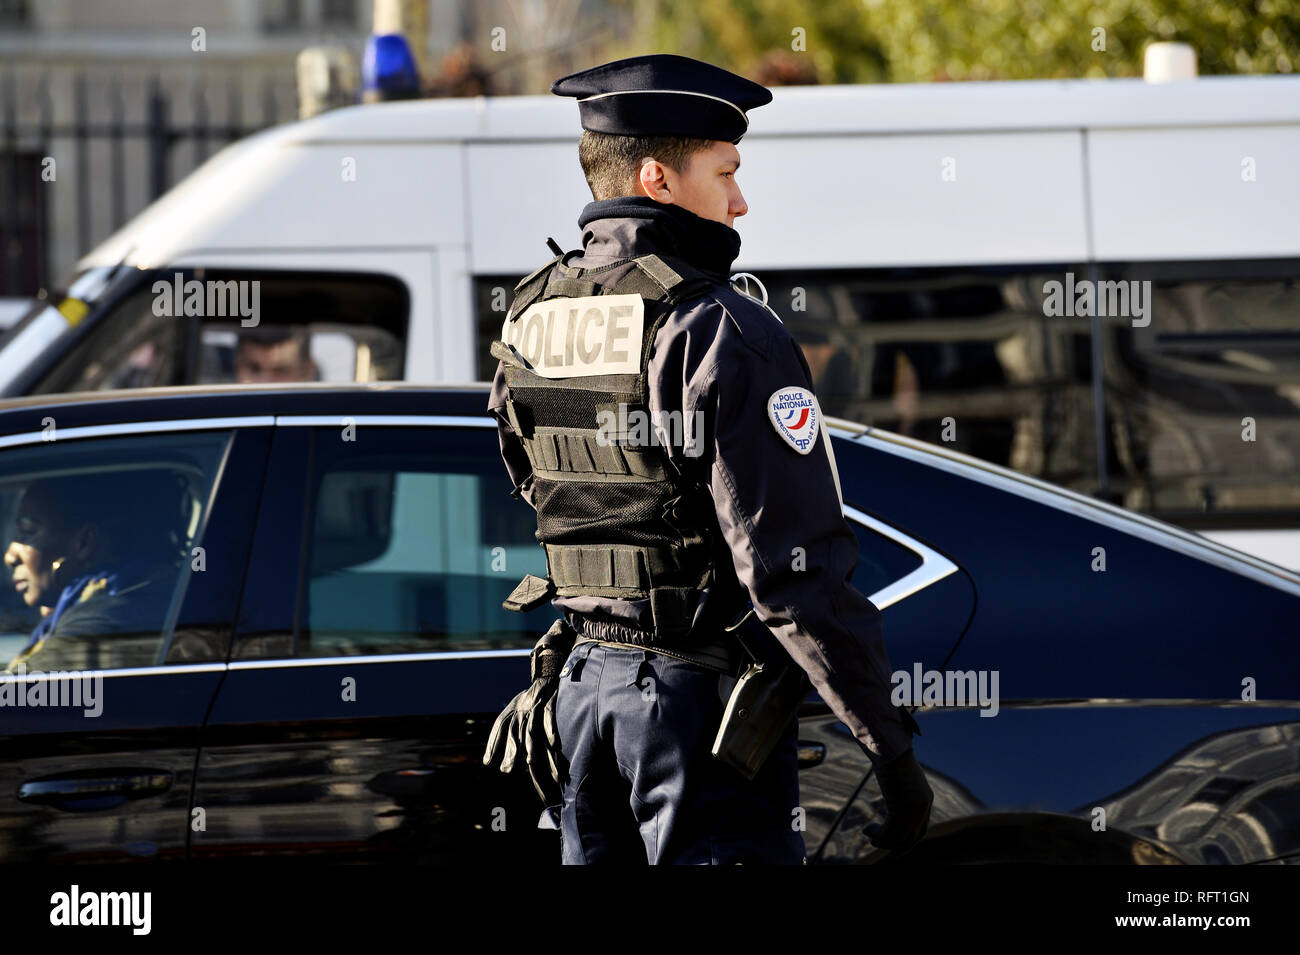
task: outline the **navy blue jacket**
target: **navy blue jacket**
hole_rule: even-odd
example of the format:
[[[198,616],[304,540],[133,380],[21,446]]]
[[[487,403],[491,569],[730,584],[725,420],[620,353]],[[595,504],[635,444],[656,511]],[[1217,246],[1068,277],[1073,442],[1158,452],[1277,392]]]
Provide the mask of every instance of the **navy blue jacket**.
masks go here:
[[[712,491],[718,528],[730,548],[737,576],[761,620],[807,673],[816,691],[873,757],[888,760],[911,747],[911,728],[890,700],[891,670],[883,640],[880,611],[850,583],[858,558],[858,539],[845,519],[830,437],[815,401],[811,372],[799,345],[771,309],[731,288],[725,278],[740,244],[735,231],[681,209],[645,198],[593,201],[583,212],[583,255],[567,261],[570,266],[593,267],[651,252],[680,256],[721,279],[712,292],[676,305],[656,334],[649,370],[651,417],[674,411],[685,421],[703,420],[703,436],[694,447],[663,441],[672,460]],[[555,597],[552,602],[580,632],[619,640],[621,629],[652,630],[649,602],[589,597]],[[529,461],[505,416],[505,377],[499,364],[489,397],[489,410],[497,416],[503,461],[522,497],[532,505]],[[805,411],[780,400],[802,388],[815,402]],[[698,620],[710,595],[706,592],[694,616]],[[792,422],[785,437],[777,417]]]

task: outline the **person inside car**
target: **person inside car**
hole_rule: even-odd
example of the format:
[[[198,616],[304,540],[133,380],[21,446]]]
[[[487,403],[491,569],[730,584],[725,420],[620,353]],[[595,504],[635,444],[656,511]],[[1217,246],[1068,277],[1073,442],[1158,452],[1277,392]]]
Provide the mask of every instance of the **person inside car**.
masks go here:
[[[283,326],[252,327],[241,332],[235,358],[236,379],[240,383],[271,383],[319,380],[319,371],[310,354],[310,335],[304,326]]]
[[[22,650],[9,663],[5,672],[19,672],[20,667],[43,671],[151,664],[165,620],[187,538],[184,527],[182,479],[165,472],[124,472],[36,479],[27,486],[16,509],[13,536],[3,556],[15,589],[27,606],[40,608],[42,616]]]

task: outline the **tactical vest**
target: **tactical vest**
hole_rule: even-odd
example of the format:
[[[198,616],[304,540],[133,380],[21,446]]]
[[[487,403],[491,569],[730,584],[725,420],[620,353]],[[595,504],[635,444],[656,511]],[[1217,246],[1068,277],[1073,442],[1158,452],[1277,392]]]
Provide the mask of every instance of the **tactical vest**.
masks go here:
[[[590,269],[568,267],[562,254],[519,282],[499,339],[491,343],[491,354],[502,361],[508,395],[505,412],[531,463],[532,475],[512,493],[515,497],[531,480],[538,525],[536,536],[546,551],[547,578],[527,575],[503,605],[512,610],[526,611],[555,595],[649,600],[655,632],[633,642],[646,646],[682,647],[699,591],[714,584],[716,567],[735,580],[733,563],[721,561],[715,514],[707,486],[680,473],[655,435],[648,405],[648,367],[656,334],[676,304],[697,296],[719,283],[680,259],[649,254]],[[691,422],[681,422],[680,432],[665,424],[668,440],[689,440]],[[596,278],[631,262],[633,266],[613,283],[601,285]],[[642,320],[635,322],[637,300],[609,296],[638,296]]]

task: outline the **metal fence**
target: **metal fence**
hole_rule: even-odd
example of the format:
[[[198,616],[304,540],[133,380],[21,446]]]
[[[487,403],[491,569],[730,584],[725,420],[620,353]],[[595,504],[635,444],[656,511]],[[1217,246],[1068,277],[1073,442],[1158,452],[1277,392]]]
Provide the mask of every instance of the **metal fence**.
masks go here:
[[[0,296],[31,296],[51,282],[52,257],[66,261],[89,250],[221,146],[260,129],[296,117],[291,74],[196,76],[167,80],[157,74],[136,83],[120,75],[98,77],[82,72],[53,77],[46,73],[25,84],[11,69],[0,81]],[[55,152],[65,157],[57,166],[57,182],[72,182],[73,190],[60,193],[56,216],[47,177]],[[64,248],[75,240],[75,253],[51,256],[53,232],[65,229]],[[62,168],[69,157],[72,165],[70,178]]]

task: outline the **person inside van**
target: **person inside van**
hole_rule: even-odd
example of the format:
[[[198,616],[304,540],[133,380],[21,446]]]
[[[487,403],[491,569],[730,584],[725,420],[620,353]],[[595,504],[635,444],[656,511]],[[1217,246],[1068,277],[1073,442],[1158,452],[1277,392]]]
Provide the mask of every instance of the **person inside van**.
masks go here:
[[[240,383],[269,383],[320,380],[319,370],[310,354],[310,335],[306,327],[282,325],[246,329],[241,331],[235,358],[236,380]]]
[[[117,472],[35,479],[25,488],[15,513],[13,535],[3,558],[19,597],[42,615],[23,649],[9,662],[5,672],[17,672],[19,664],[41,671],[151,665],[181,567],[186,536],[184,508],[186,497],[182,479],[166,472]]]

